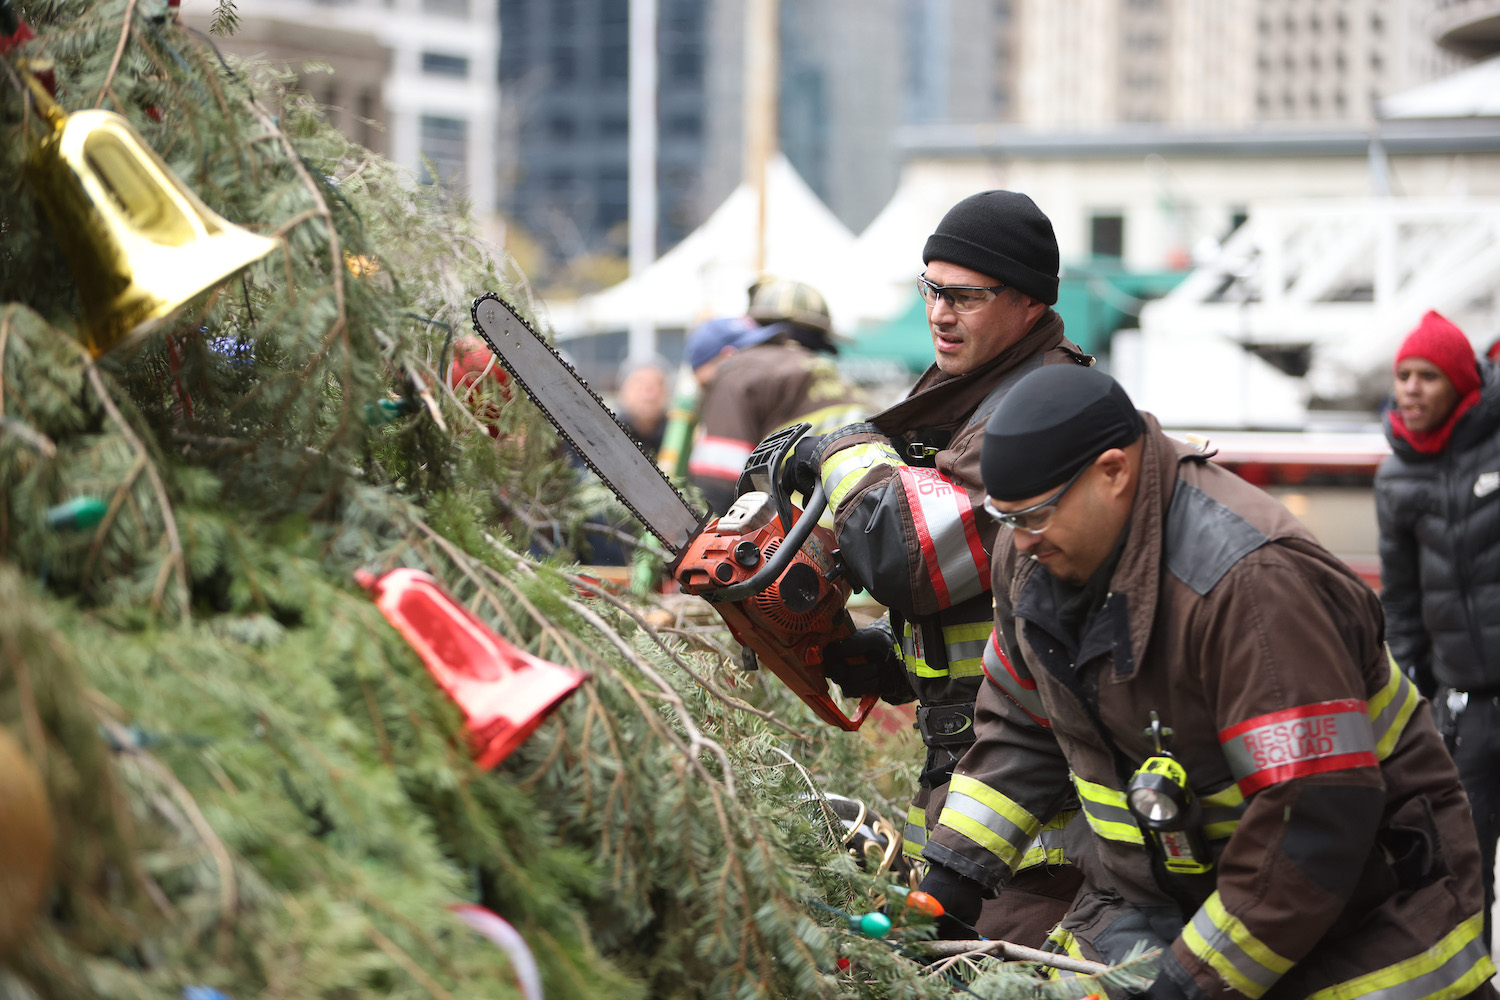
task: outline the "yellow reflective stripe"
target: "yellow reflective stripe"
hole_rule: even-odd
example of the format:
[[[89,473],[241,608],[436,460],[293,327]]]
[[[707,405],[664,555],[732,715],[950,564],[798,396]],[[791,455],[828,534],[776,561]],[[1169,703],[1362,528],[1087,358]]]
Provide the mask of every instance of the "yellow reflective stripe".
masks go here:
[[[854,404],[841,403],[812,411],[773,428],[773,432],[800,422],[807,422],[812,425],[807,434],[821,435],[851,424],[863,421],[866,415],[864,408]]]
[[[1215,970],[1231,988],[1252,998],[1258,998],[1268,990],[1294,965],[1294,961],[1277,953],[1254,936],[1244,924],[1224,908],[1219,892],[1215,891],[1206,900],[1182,932],[1182,940],[1192,953]]]
[[[948,674],[952,677],[982,676],[983,671],[982,659],[985,647],[993,630],[993,621],[987,620],[982,622],[962,623],[944,627],[942,631],[948,659]]]
[[[865,475],[868,469],[877,464],[901,465],[900,455],[888,444],[883,442],[869,442],[838,451],[825,463],[820,471],[830,508],[837,510],[847,496]]]
[[[953,774],[938,824],[960,833],[991,854],[1013,870],[1019,869],[1023,853],[1043,824],[1022,806],[981,782],[960,774]]]
[[[925,809],[914,805],[909,805],[906,816],[903,832],[903,854],[912,857],[920,857],[927,841],[926,818]]]
[[[1307,1000],[1347,1000],[1378,995],[1383,1000],[1453,1000],[1470,994],[1496,972],[1483,939],[1483,913],[1477,913],[1461,923],[1434,946],[1416,956],[1312,994]]]
[[[1041,950],[1048,953],[1065,955],[1080,960],[1085,960],[1082,949],[1073,933],[1058,924],[1050,932]],[[1080,973],[1060,970],[1050,966],[1047,971],[1047,979],[1076,978]]]
[[[1040,865],[1052,865],[1071,864],[1064,851],[1064,829],[1070,820],[1077,814],[1077,810],[1068,810],[1061,813],[1045,824],[1023,856],[1016,867],[1017,871]]]
[[[981,676],[983,672],[982,656],[994,626],[990,621],[950,625],[942,628],[947,664],[946,668],[934,667],[917,654],[913,627],[909,622],[904,625],[902,637],[897,649],[898,657],[913,674],[927,678],[936,678]]]
[[[1367,705],[1376,740],[1375,752],[1377,759],[1384,761],[1394,748],[1419,701],[1419,694],[1415,687],[1400,669],[1387,646],[1387,653],[1391,676],[1386,686],[1368,700]]]
[[[948,672],[944,669],[931,667],[925,660],[917,654],[910,630],[909,625],[896,649],[898,657],[909,671],[917,676],[929,678],[942,678],[948,676]]]
[[[1203,808],[1203,822],[1202,827],[1206,836],[1212,840],[1228,839],[1237,828],[1245,808],[1244,796],[1237,782],[1232,782],[1220,791],[1200,798],[1200,802]]]
[[[993,830],[955,809],[946,806],[939,821],[941,825],[962,835],[993,856],[1006,866],[1014,870],[1022,853],[1020,848],[1006,840]]]
[[[1084,779],[1074,773],[1072,777],[1079,793],[1089,825],[1098,836],[1113,841],[1136,845],[1144,845],[1144,835],[1127,807],[1124,793]]]

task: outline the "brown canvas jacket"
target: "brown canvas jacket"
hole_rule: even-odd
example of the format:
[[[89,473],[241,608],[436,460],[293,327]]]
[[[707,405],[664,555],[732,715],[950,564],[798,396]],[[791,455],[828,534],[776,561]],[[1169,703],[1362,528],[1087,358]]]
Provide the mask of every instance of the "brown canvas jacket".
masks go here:
[[[1343,983],[1349,997],[1389,988],[1382,996],[1461,996],[1482,984],[1492,970],[1483,945],[1478,853],[1463,791],[1424,702],[1386,654],[1378,598],[1274,500],[1163,433],[1149,417],[1142,472],[1126,542],[1106,599],[1074,643],[1056,621],[1049,575],[1005,545],[995,561],[996,622],[1001,650],[978,697],[978,741],[955,770],[954,785],[973,794],[951,806],[929,838],[926,855],[993,886],[1009,877],[1003,846],[1052,814],[1071,780],[1089,818],[1089,850],[1069,852],[1085,871],[1085,894],[1064,924],[1080,954],[1115,962],[1138,940],[1170,948],[1166,971],[1189,996],[1303,998]],[[1170,736],[1166,747],[1186,769],[1213,868],[1203,875],[1167,872],[1161,849],[1125,807],[1124,793],[1133,771],[1156,750],[1148,730],[1153,710]],[[972,823],[980,813],[990,816],[991,838]]]
[[[689,475],[717,513],[723,513],[734,500],[740,471],[755,445],[772,432],[804,420],[814,425],[811,433],[820,434],[864,418],[869,411],[863,395],[840,375],[831,359],[794,343],[767,343],[741,350],[722,362],[712,385],[704,394],[697,438],[689,459]]]

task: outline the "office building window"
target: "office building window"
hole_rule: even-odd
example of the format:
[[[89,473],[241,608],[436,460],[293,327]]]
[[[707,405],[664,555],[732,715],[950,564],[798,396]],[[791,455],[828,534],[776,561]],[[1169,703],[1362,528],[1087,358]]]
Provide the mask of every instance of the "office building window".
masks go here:
[[[568,84],[575,81],[577,74],[577,59],[575,50],[571,47],[560,45],[554,47],[551,52],[550,61],[551,79],[554,84]]]
[[[689,138],[700,136],[702,132],[702,121],[700,115],[683,113],[667,116],[663,123],[663,132],[668,135],[676,137]]]
[[[680,83],[695,83],[701,75],[703,64],[701,51],[695,48],[678,50],[669,56],[670,77],[673,82]]]
[[[421,56],[421,67],[423,73],[431,75],[459,78],[466,78],[469,70],[469,60],[465,57],[433,52],[423,52]]]
[[[627,80],[629,71],[628,46],[623,43],[606,44],[603,48],[600,57],[600,75],[603,80]]]
[[[1095,214],[1090,217],[1090,249],[1093,256],[1119,258],[1123,256],[1124,217],[1118,214]]]
[[[462,179],[467,155],[467,122],[462,119],[423,115],[420,122],[420,145],[424,163],[422,171],[422,183],[432,183],[434,179],[429,171],[428,163],[437,173],[437,179],[444,183],[452,183]]]
[[[422,0],[422,8],[425,12],[457,17],[467,17],[470,13],[468,0]]]
[[[607,167],[600,170],[596,187],[597,223],[600,229],[607,231],[628,218],[628,171],[620,168]]]

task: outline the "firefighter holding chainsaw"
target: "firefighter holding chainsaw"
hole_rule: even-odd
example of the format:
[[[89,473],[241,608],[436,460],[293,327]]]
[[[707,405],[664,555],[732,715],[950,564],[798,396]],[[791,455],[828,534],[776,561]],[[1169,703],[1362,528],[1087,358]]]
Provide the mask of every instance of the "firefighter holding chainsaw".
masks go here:
[[[1026,375],[990,418],[982,464],[992,518],[1010,530],[995,552],[995,626],[998,661],[977,697],[978,739],[956,770],[980,790],[970,801],[950,803],[930,837],[926,855],[990,887],[1012,876],[1010,842],[1045,824],[1064,785],[1075,785],[1088,823],[1075,828],[1085,886],[1052,942],[1073,955],[1113,964],[1146,947],[1162,951],[1145,996],[1157,1000],[1302,1000],[1493,998],[1493,966],[1484,940],[1479,852],[1462,787],[1424,700],[1385,648],[1380,600],[1273,498],[1209,461],[1209,453],[1167,437],[1111,377],[1095,371],[1053,367]],[[950,887],[940,901],[962,906]]]
[[[1067,340],[1057,312],[1059,252],[1050,221],[1025,194],[996,190],[969,196],[949,210],[923,248],[924,272],[918,280],[937,359],[902,401],[864,422],[800,440],[783,473],[789,486],[807,495],[820,480],[829,498],[842,559],[852,579],[890,610],[889,617],[826,649],[824,671],[849,697],[877,693],[890,703],[918,702],[917,724],[928,751],[905,826],[904,849],[912,858],[920,855],[946,796],[964,795],[964,778],[949,784],[954,764],[973,741],[973,713],[992,625],[990,554],[998,528],[980,509],[985,493],[979,466],[985,423],[1018,377],[1044,365],[1088,366],[1094,361]],[[990,937],[1038,945],[1066,908],[1080,880],[1062,856],[1061,835],[1069,813],[1061,812],[1011,859],[1027,873],[1013,881],[1003,898],[953,911],[951,915]],[[963,876],[939,868],[928,879]]]

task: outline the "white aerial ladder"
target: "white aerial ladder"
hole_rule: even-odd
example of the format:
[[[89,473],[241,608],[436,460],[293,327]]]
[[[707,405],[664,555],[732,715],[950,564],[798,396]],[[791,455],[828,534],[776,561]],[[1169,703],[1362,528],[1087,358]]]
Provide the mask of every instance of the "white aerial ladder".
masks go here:
[[[1371,198],[1262,203],[1253,206],[1248,217],[1212,257],[1163,298],[1146,304],[1140,315],[1140,333],[1117,334],[1112,351],[1112,368],[1140,407],[1156,414],[1167,426],[1303,429],[1325,423],[1353,407],[1358,420],[1375,421],[1367,399],[1385,378],[1399,343],[1428,309],[1435,309],[1464,329],[1481,352],[1500,334],[1500,200]]]

